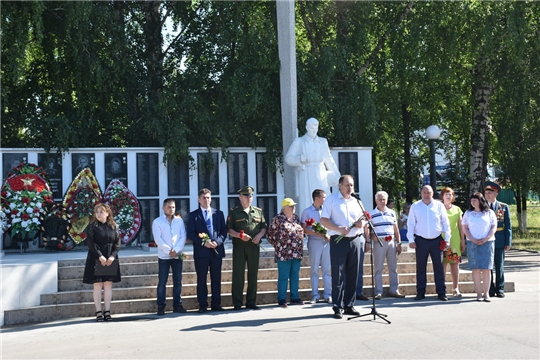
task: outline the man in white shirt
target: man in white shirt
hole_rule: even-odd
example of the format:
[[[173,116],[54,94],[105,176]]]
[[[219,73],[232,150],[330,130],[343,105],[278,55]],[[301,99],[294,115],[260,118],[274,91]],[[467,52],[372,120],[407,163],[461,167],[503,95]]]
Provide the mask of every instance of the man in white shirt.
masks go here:
[[[351,195],[354,191],[354,181],[351,175],[342,175],[339,180],[339,192],[333,194],[326,199],[321,215],[321,224],[327,228],[330,236],[330,250],[332,285],[332,295],[334,318],[342,319],[343,314],[359,316],[359,312],[353,307],[356,299],[356,290],[360,263],[360,248],[365,245],[365,239],[363,238],[364,228],[367,222],[361,218],[364,216],[358,200]],[[344,236],[339,239],[340,234]]]
[[[441,301],[448,301],[446,294],[445,275],[443,270],[440,243],[443,239],[441,235],[445,234],[444,239],[450,239],[451,235],[447,213],[443,203],[439,201],[434,201],[433,196],[433,190],[430,185],[425,185],[421,190],[422,199],[414,203],[411,207],[407,223],[407,237],[409,241],[409,247],[416,250],[416,255],[417,294],[414,300],[421,300],[425,298],[427,280],[426,273],[428,256],[431,256],[435,280],[436,289],[438,297]]]
[[[169,274],[169,269],[172,269],[173,281],[173,312],[182,313],[186,312],[182,305],[181,299],[182,279],[182,267],[183,263],[179,256],[185,244],[186,238],[186,232],[184,223],[182,219],[175,217],[175,200],[169,198],[164,200],[162,209],[164,214],[153,221],[152,227],[152,231],[155,243],[158,247],[158,261],[159,271],[158,276],[157,297],[158,315],[164,315],[166,304],[166,286]]]

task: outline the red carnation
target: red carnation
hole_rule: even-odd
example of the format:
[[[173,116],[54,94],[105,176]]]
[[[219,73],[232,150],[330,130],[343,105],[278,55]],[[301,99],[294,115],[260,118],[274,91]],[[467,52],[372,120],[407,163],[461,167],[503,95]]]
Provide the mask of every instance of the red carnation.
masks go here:
[[[445,240],[441,240],[440,245],[439,247],[441,251],[445,250],[446,246],[446,242]]]
[[[27,204],[28,204],[32,201],[27,197],[25,197],[22,199],[22,203]]]
[[[57,249],[62,249],[63,248],[63,244],[62,243],[58,243],[57,247],[59,248]]]
[[[364,211],[364,216],[369,220],[371,220],[371,216],[370,213],[369,213],[366,211]]]
[[[87,235],[85,233],[81,233],[80,236],[82,239],[86,239]]]
[[[306,219],[306,225],[308,226],[312,226],[314,224],[315,220],[312,218],[308,219]]]
[[[24,212],[21,216],[22,220],[23,220],[25,221],[29,219],[29,215],[25,213]]]
[[[240,237],[242,239],[244,236],[244,230],[241,230],[239,235],[239,239]]]
[[[392,240],[392,236],[389,235],[384,238],[385,241],[389,241]]]
[[[12,215],[17,215],[18,214],[18,210],[17,209],[13,209],[11,212]]]

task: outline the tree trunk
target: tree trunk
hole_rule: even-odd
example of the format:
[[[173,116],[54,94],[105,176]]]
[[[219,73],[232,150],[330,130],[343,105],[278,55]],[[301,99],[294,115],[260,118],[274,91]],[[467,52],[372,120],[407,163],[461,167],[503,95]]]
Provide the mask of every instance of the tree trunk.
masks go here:
[[[473,74],[475,86],[473,88],[473,93],[475,101],[474,105],[471,130],[470,178],[469,183],[469,195],[482,190],[484,182],[487,176],[488,135],[489,117],[489,103],[493,87],[492,85],[483,80],[480,67],[484,64],[479,61]]]
[[[405,179],[405,192],[406,202],[412,203],[413,199],[418,193],[417,176],[414,176],[412,171],[411,150],[410,135],[411,113],[408,108],[408,104],[401,102],[403,126],[404,146]]]
[[[147,93],[148,103],[147,114],[150,118],[148,124],[152,124],[155,120],[162,121],[160,114],[160,105],[163,88],[163,42],[161,20],[160,10],[161,2],[159,1],[144,2],[145,14],[144,32],[146,49],[145,53],[147,70]],[[160,136],[155,132],[159,130],[152,126],[150,130],[154,137]]]

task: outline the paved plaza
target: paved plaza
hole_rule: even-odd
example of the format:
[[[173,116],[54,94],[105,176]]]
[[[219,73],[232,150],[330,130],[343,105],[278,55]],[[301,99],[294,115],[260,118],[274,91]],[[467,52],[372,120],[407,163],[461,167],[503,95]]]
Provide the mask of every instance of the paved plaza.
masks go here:
[[[377,310],[388,315],[391,324],[369,316],[348,320],[333,320],[331,307],[326,304],[291,306],[286,309],[266,305],[259,310],[228,311],[219,314],[211,313],[166,314],[163,318],[153,314],[130,314],[114,316],[112,323],[97,323],[91,318],[79,318],[42,324],[9,326],[1,328],[1,359],[293,359],[407,359],[540,359],[539,338],[540,254],[531,252],[513,250],[507,253],[507,281],[515,281],[516,291],[508,294],[504,299],[494,298],[491,303],[477,302],[474,294],[466,294],[461,300],[439,301],[433,295],[418,303],[410,296],[404,299],[384,299],[377,302]],[[371,302],[357,301],[356,307],[363,314],[370,313]]]

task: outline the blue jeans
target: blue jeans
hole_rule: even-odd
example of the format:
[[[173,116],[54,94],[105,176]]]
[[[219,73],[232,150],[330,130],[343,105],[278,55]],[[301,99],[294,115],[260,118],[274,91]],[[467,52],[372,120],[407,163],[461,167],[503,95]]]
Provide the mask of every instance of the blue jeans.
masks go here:
[[[158,307],[166,307],[166,286],[169,274],[169,269],[172,269],[173,281],[173,307],[175,308],[181,305],[182,275],[183,262],[177,258],[172,259],[158,259],[158,263],[159,271],[158,275],[157,298],[157,303]]]
[[[284,261],[277,259],[278,277],[278,301],[286,300],[287,286],[290,279],[290,297],[291,301],[300,299],[298,289],[299,291],[299,275],[301,264],[301,259],[296,259]]]

